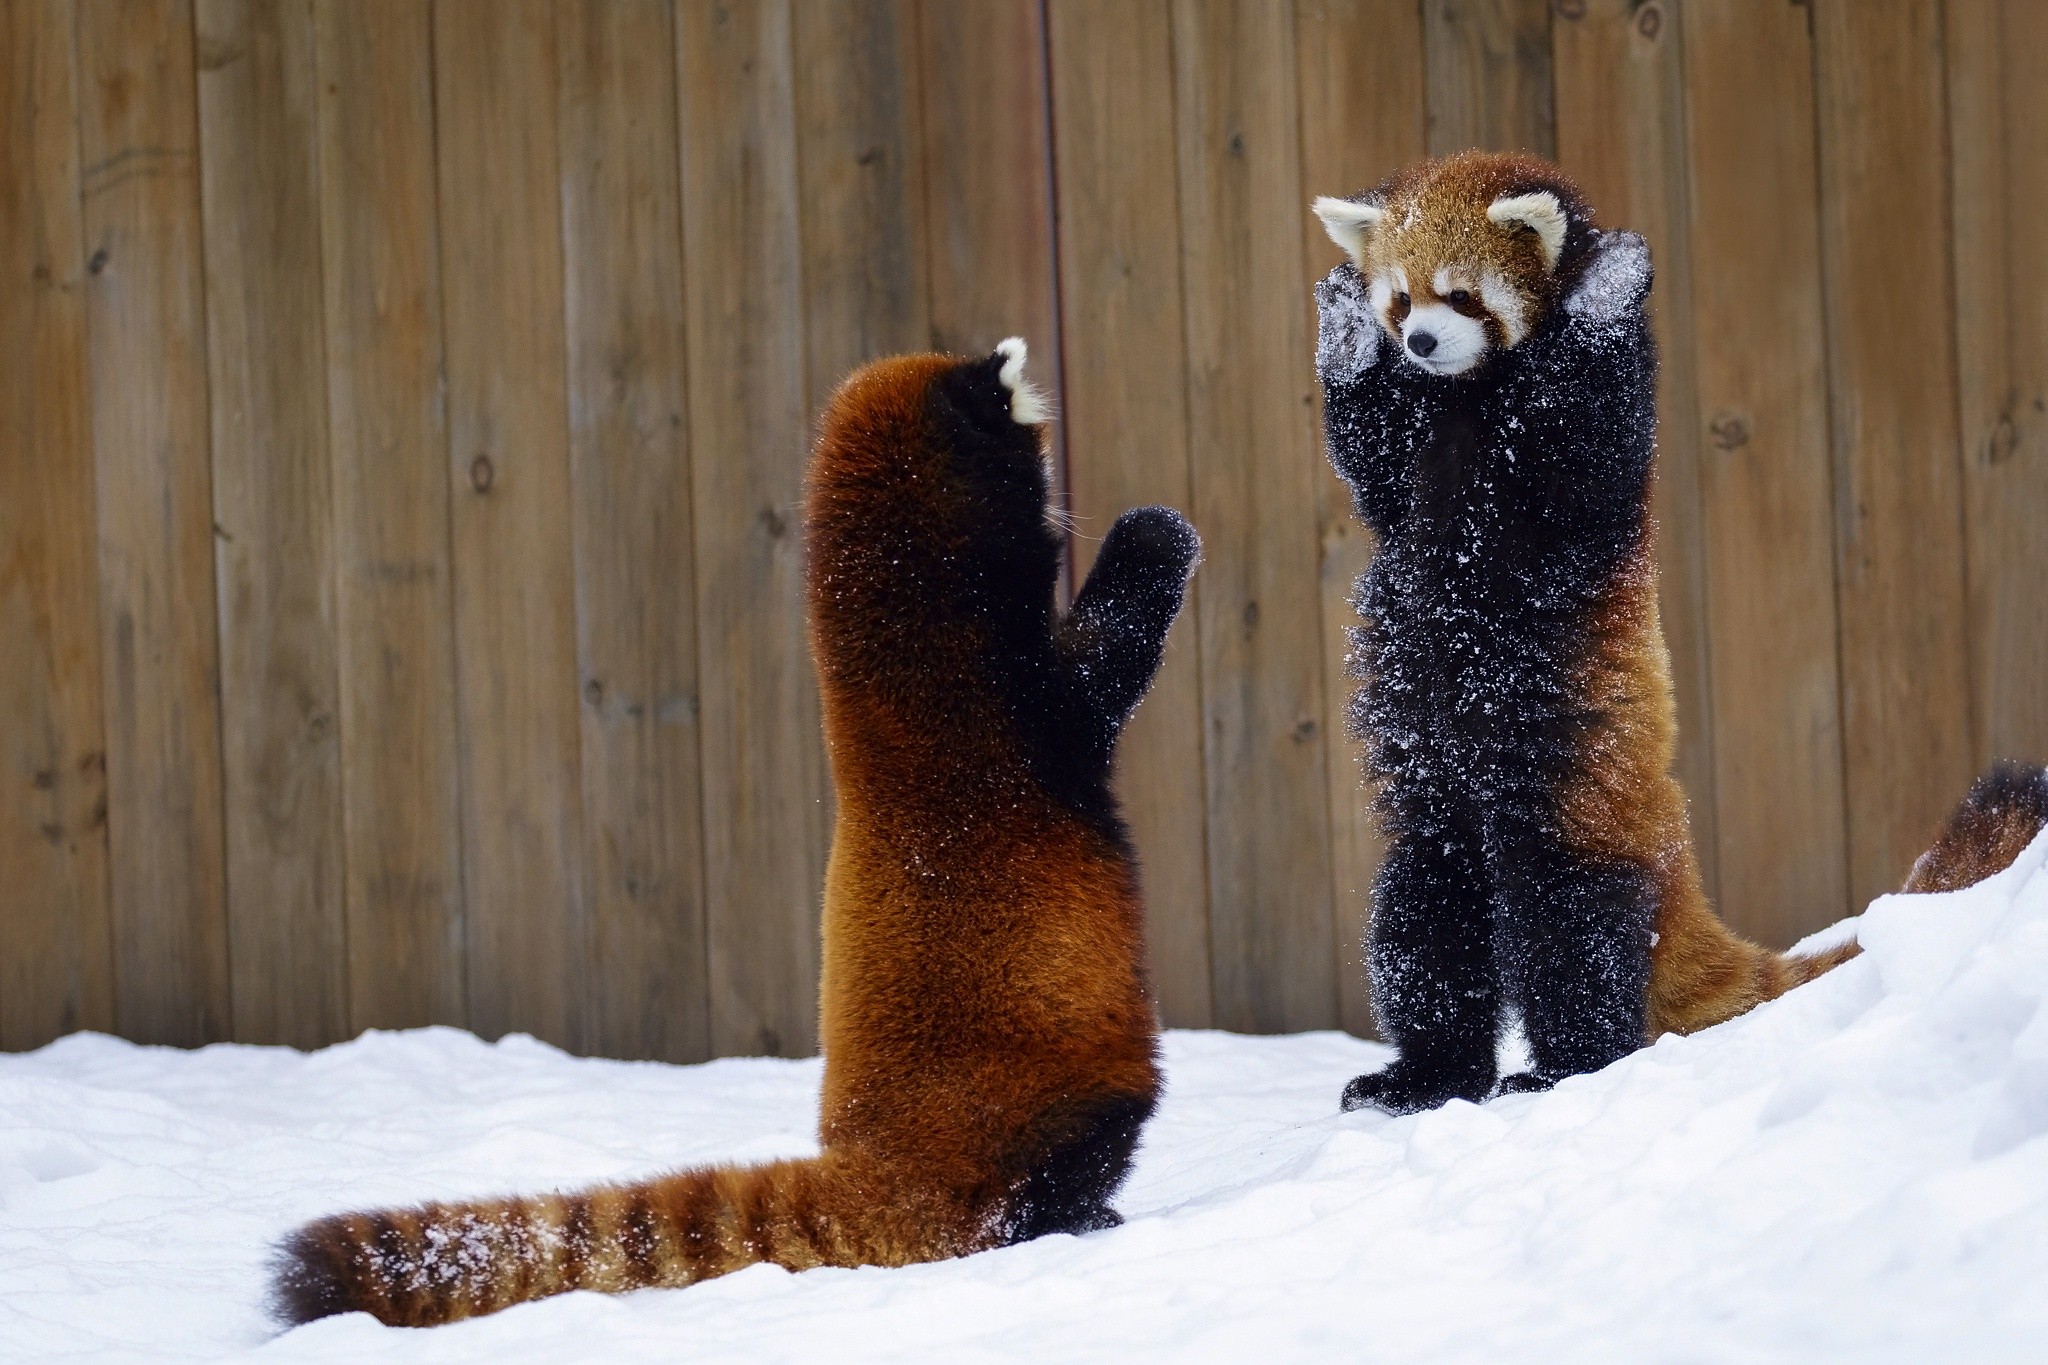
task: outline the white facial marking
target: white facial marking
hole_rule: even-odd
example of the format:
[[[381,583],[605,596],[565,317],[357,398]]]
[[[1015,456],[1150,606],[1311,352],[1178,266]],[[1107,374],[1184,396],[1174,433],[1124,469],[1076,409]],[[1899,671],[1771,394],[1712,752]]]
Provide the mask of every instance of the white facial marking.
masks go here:
[[[1512,348],[1526,337],[1528,328],[1526,301],[1520,293],[1496,272],[1488,271],[1481,274],[1478,293],[1488,311],[1501,322],[1505,335],[1505,347]]]
[[[1431,374],[1456,375],[1472,368],[1485,354],[1487,347],[1486,333],[1481,321],[1463,316],[1447,304],[1429,303],[1414,306],[1403,324],[1400,336],[1402,353],[1408,361]]]
[[[1021,425],[1034,426],[1047,422],[1050,418],[1049,406],[1038,388],[1022,376],[1027,354],[1027,344],[1022,337],[1010,337],[998,343],[995,351],[1006,358],[999,371],[999,380],[1010,393],[1010,410],[1013,421]]]

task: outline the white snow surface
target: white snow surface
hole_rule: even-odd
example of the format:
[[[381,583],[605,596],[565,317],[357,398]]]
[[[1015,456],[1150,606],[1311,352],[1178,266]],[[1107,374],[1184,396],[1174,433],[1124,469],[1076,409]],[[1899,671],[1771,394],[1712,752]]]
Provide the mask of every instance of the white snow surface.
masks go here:
[[[748,1058],[686,1067],[576,1059],[520,1036],[489,1044],[452,1029],[372,1034],[317,1053],[228,1045],[181,1053],[84,1034],[0,1062],[0,1358],[10,1361],[144,1360],[379,1361],[792,1360],[1987,1361],[2043,1359],[2048,1327],[2048,835],[2006,872],[1964,893],[1879,899],[1855,925],[1866,955],[1751,1015],[1692,1038],[1671,1038],[1555,1090],[1403,1118],[1335,1112],[1340,1086],[1386,1050],[1332,1033],[1261,1038],[1177,1031],[1165,1040],[1168,1089],[1121,1202],[1127,1225],[912,1269],[750,1270],[685,1290],[562,1297],[449,1327],[404,1332],[352,1314],[280,1334],[263,1309],[266,1248],[301,1219],[347,1207],[571,1186],[694,1163],[807,1153],[820,1064]]]

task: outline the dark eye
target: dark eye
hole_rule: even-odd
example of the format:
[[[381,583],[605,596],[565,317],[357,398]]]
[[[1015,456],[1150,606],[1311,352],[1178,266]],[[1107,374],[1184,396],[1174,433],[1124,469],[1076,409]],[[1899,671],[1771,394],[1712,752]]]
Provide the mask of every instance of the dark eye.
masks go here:
[[[1461,307],[1470,303],[1472,295],[1465,289],[1453,289],[1446,297],[1447,301],[1454,307]]]
[[[1410,304],[1410,297],[1408,293],[1404,292],[1399,292],[1394,297],[1395,306],[1406,309]]]

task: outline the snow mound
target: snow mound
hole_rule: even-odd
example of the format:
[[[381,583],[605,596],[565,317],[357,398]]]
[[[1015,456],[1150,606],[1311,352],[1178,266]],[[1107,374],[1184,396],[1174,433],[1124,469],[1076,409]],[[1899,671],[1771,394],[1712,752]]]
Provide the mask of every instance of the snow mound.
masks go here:
[[[749,1271],[687,1290],[557,1298],[454,1327],[406,1333],[353,1314],[278,1336],[261,1311],[268,1244],[303,1218],[352,1206],[567,1186],[702,1161],[807,1153],[819,1064],[736,1059],[689,1068],[575,1059],[520,1036],[491,1045],[451,1029],[371,1035],[315,1054],[228,1045],[182,1053],[83,1035],[0,1061],[0,1360],[548,1361],[880,1359],[1612,1361],[2037,1360],[2048,1324],[2048,835],[2005,873],[1959,894],[1879,899],[1857,925],[1865,956],[1721,1029],[1657,1045],[1553,1091],[1403,1118],[1335,1113],[1340,1086],[1386,1050],[1332,1033],[1266,1039],[1179,1031],[1166,1039],[1169,1090],[1122,1201],[1126,1226],[1084,1238],[1056,1237],[960,1261],[898,1270]]]

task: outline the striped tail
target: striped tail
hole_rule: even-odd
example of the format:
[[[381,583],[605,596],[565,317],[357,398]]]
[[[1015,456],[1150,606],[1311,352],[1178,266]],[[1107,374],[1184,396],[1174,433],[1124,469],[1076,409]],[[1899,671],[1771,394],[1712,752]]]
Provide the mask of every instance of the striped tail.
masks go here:
[[[290,1325],[344,1312],[364,1311],[393,1326],[429,1326],[490,1313],[512,1304],[580,1289],[607,1292],[688,1284],[766,1261],[795,1270],[821,1265],[902,1264],[969,1252],[973,1219],[895,1188],[887,1179],[829,1154],[815,1159],[687,1171],[632,1185],[599,1187],[583,1192],[344,1214],[313,1221],[285,1239],[273,1260],[273,1310]]]
[[[1860,953],[1854,940],[1800,956],[1781,955],[1737,936],[1709,912],[1678,916],[1673,942],[1653,954],[1649,1031],[1688,1033],[1722,1022],[1818,977]],[[1947,891],[1969,886],[2008,867],[2048,823],[2048,768],[2003,762],[1979,778],[1945,824],[1933,845],[1917,860],[1902,890],[1915,893]]]
[[[1941,892],[1969,886],[2008,867],[2048,823],[2048,768],[2004,761],[1980,777],[1943,826],[1933,845],[1916,861],[1903,890],[1910,892]]]

